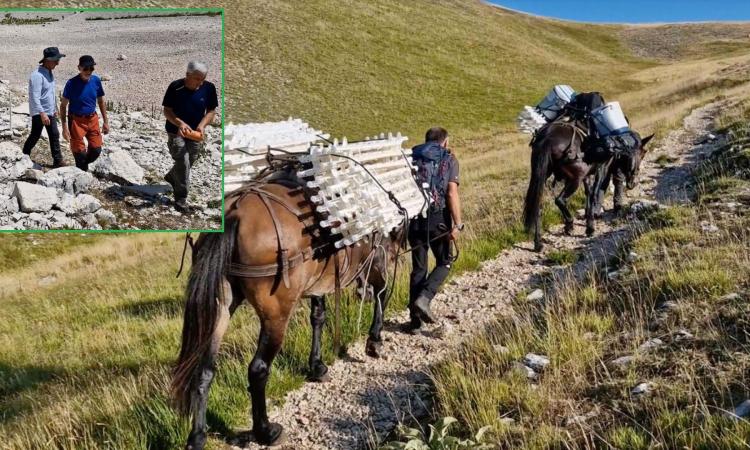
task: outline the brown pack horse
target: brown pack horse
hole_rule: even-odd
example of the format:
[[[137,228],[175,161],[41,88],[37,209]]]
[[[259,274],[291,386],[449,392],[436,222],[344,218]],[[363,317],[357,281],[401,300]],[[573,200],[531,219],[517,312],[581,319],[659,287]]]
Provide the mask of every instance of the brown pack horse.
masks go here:
[[[542,128],[532,141],[531,166],[531,177],[525,199],[524,212],[524,225],[527,233],[534,229],[534,249],[539,252],[543,247],[541,240],[541,207],[545,183],[550,176],[554,175],[555,179],[564,181],[564,186],[561,192],[556,196],[555,201],[563,216],[565,233],[569,235],[573,232],[574,218],[567,206],[569,200],[583,183],[586,195],[586,233],[589,237],[595,232],[594,215],[600,208],[604,190],[608,185],[613,173],[618,172],[624,175],[628,190],[636,186],[640,164],[646,152],[646,145],[654,135],[641,139],[637,133],[638,146],[636,151],[618,154],[605,161],[595,162],[585,162],[582,156],[589,132],[588,123],[583,120],[571,120],[564,117]]]
[[[325,319],[325,296],[357,279],[375,292],[374,315],[366,345],[368,355],[378,358],[381,347],[381,332],[386,301],[387,264],[394,263],[403,239],[403,228],[386,237],[375,235],[359,246],[335,249],[316,224],[316,214],[303,189],[291,171],[260,182],[252,183],[228,195],[225,201],[225,233],[201,234],[193,250],[193,261],[188,284],[180,355],[174,373],[171,394],[182,414],[192,414],[192,428],[186,448],[196,450],[204,448],[206,440],[206,408],[209,390],[216,368],[216,354],[233,312],[244,300],[253,306],[260,320],[260,332],[256,351],[248,368],[248,380],[252,406],[253,435],[259,443],[268,445],[276,442],[282,434],[282,426],[268,420],[266,405],[266,385],[274,358],[281,348],[288,323],[295,307],[303,296],[311,299],[310,319],[313,339],[309,360],[310,380],[325,381],[327,369],[321,358],[321,334]]]

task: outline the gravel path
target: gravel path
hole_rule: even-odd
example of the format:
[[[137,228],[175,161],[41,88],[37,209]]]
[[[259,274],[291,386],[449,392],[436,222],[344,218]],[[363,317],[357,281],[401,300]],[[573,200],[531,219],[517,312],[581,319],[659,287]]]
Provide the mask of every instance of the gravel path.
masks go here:
[[[375,434],[381,441],[392,431],[398,422],[410,417],[422,418],[428,413],[430,405],[428,372],[430,367],[458,348],[462,342],[476,335],[499,315],[513,314],[510,307],[512,299],[532,286],[536,276],[551,269],[545,263],[545,254],[533,253],[531,242],[524,242],[483,263],[480,270],[455,277],[435,299],[433,310],[441,319],[424,335],[412,336],[397,332],[398,324],[406,322],[409,314],[401,310],[387,321],[384,333],[384,359],[374,360],[364,355],[364,340],[349,347],[346,357],[335,362],[329,369],[331,380],[325,384],[309,383],[287,395],[282,406],[271,411],[270,418],[284,425],[286,441],[277,448],[354,449],[366,447]],[[696,110],[685,119],[683,129],[672,132],[663,142],[661,148],[651,152],[642,166],[640,188],[630,194],[631,199],[657,197],[665,201],[683,201],[685,173],[694,161],[693,154],[705,152],[708,144],[694,145],[695,139],[707,135],[711,125],[711,117],[723,104],[711,104]],[[560,275],[583,272],[595,264],[603,264],[622,240],[628,238],[628,230],[623,226],[614,230],[606,219],[597,223],[597,235],[593,238],[584,238],[585,224],[577,220],[574,237],[564,236],[561,227],[556,227],[546,235],[546,251],[565,249],[578,250],[585,258],[570,269],[556,268]],[[249,434],[241,433],[229,441],[232,449],[248,449],[263,448],[252,442]],[[676,169],[662,169],[652,160],[663,152],[675,158]]]

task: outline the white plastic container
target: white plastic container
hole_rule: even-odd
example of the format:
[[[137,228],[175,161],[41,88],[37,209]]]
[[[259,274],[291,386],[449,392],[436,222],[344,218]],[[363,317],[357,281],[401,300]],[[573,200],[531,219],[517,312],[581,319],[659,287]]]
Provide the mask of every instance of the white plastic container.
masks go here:
[[[535,108],[549,121],[555,120],[561,113],[564,107],[574,98],[576,93],[571,86],[565,85],[556,85]]]
[[[612,102],[595,109],[591,113],[597,130],[601,136],[606,136],[619,134],[629,129],[629,125],[620,106],[619,102]]]

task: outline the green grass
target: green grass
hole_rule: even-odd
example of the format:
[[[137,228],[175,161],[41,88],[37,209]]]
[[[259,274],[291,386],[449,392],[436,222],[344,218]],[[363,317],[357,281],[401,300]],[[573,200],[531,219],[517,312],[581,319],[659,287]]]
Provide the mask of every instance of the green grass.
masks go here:
[[[4,233],[0,238],[0,266],[9,269],[21,269],[35,262],[42,261],[72,250],[80,246],[92,244],[101,240],[104,236],[94,233],[62,236],[58,234],[40,233],[21,234],[17,233]]]
[[[622,98],[638,126],[667,131],[686,110],[725,89],[740,89],[744,84],[719,81],[738,78],[713,67],[697,70],[634,59],[612,31],[618,27],[582,25],[542,20],[505,12],[475,1],[348,1],[341,4],[318,0],[304,3],[255,1],[243,9],[228,1],[215,5],[226,8],[226,93],[228,121],[240,122],[302,117],[318,129],[355,139],[383,131],[403,131],[414,145],[428,127],[439,124],[448,128],[462,168],[461,192],[467,229],[461,240],[462,253],[454,273],[472,269],[525,236],[518,223],[528,176],[528,137],[516,134],[512,120],[522,105],[537,101],[554,83],[565,82],[583,90],[602,90],[608,99]],[[143,256],[134,260],[108,253],[109,262],[84,252],[92,246],[78,245],[75,237],[54,235],[45,246],[45,253],[28,259],[16,248],[25,238],[0,237],[0,253],[25,276],[33,276],[39,266],[62,264],[56,254],[72,256],[54,285],[15,288],[1,298],[8,321],[0,324],[0,345],[10,351],[0,356],[3,384],[0,426],[7,448],[173,448],[183,443],[187,425],[168,408],[165,395],[169,369],[177,351],[184,279],[173,279],[182,243],[180,235],[164,235],[165,242],[122,251]],[[211,393],[209,409],[212,448],[222,448],[220,437],[235,428],[248,426],[246,367],[256,344],[257,320],[245,306],[237,312],[221,350],[219,371]],[[498,392],[504,406],[518,405],[524,416],[550,416],[562,410],[548,391],[535,391],[519,379],[504,385],[502,361],[486,370],[487,378],[473,393],[471,399],[485,406],[484,415],[473,423],[490,423],[498,411],[488,393]],[[544,352],[562,343],[566,356],[585,348],[591,354],[564,374],[589,367],[606,346],[565,337],[581,331],[607,333],[615,326],[613,321],[582,313],[565,319],[549,336],[533,335],[513,324],[517,339],[506,343],[517,358],[533,336],[534,348]],[[303,383],[311,336],[304,305],[294,317],[281,355],[276,360],[268,387],[272,404]],[[343,320],[345,344],[359,337],[369,324],[372,306],[368,304],[358,329],[358,302],[348,299]],[[556,423],[542,421],[529,438],[540,444],[563,440]],[[601,305],[607,299],[593,285],[582,294],[588,304]],[[402,275],[390,310],[405,307],[405,282]],[[330,324],[324,334],[324,360],[333,361]],[[544,224],[560,221],[555,207],[544,207]],[[159,6],[206,6],[192,1],[180,3],[150,2]],[[66,6],[56,1],[31,3],[40,6]],[[480,361],[491,350],[469,354]],[[118,238],[104,237],[94,245],[103,245]],[[458,416],[469,418],[472,412],[465,408]],[[559,261],[570,260],[572,255],[560,253]],[[702,76],[720,80],[706,83]],[[108,1],[87,4],[109,6]],[[563,312],[575,309],[568,303]]]

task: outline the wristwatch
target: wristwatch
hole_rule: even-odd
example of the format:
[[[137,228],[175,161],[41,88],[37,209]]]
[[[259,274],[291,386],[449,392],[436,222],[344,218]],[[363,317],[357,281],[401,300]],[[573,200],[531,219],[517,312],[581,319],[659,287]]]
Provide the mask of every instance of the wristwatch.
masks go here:
[[[455,225],[455,228],[459,230],[457,231],[463,231],[466,224],[462,223],[460,224]]]

